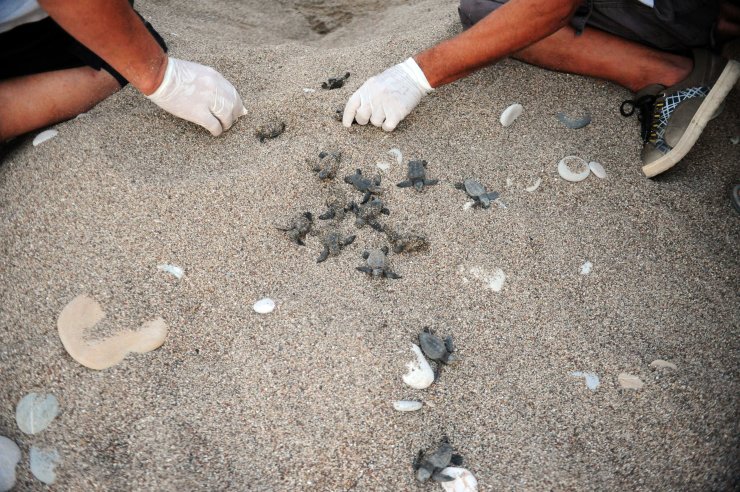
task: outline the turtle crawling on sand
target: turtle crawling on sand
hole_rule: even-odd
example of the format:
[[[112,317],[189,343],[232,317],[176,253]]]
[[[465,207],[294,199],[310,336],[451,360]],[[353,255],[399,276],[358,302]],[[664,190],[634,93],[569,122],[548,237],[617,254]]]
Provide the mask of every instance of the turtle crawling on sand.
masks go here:
[[[454,449],[450,444],[448,438],[444,437],[440,443],[439,447],[433,452],[428,454],[420,450],[413,464],[413,467],[416,473],[416,477],[419,482],[425,482],[431,478],[433,480],[437,482],[448,482],[455,479],[442,473],[443,469],[451,465],[460,466],[464,463],[461,455],[454,453]]]
[[[383,228],[377,220],[382,215],[390,215],[390,210],[384,206],[383,202],[379,198],[375,197],[365,203],[358,205],[353,201],[347,208],[347,210],[353,212],[356,216],[356,227],[361,228],[367,224],[377,231],[382,232]]]
[[[347,204],[347,197],[343,190],[337,186],[330,187],[329,194],[325,202],[327,207],[327,211],[317,217],[321,220],[326,220],[335,219],[339,221],[343,220],[346,212],[349,208]]]
[[[306,212],[299,215],[293,219],[289,225],[284,227],[278,226],[277,229],[286,232],[290,240],[301,246],[305,246],[304,239],[311,229],[313,224],[313,217],[310,212]]]
[[[355,173],[344,178],[345,183],[353,185],[357,191],[364,193],[363,199],[361,203],[365,203],[370,199],[371,195],[381,193],[382,189],[380,188],[381,180],[380,174],[378,175],[372,180],[362,175],[362,171],[358,168]]]
[[[453,364],[459,361],[459,358],[452,353],[455,351],[453,340],[451,336],[446,337],[444,341],[438,337],[426,326],[423,331],[419,334],[419,344],[425,356],[431,360],[446,365]]]
[[[424,187],[438,184],[439,180],[435,179],[426,179],[426,169],[427,161],[423,160],[413,160],[408,163],[408,170],[407,177],[408,179],[397,184],[398,187],[404,188],[413,186],[418,192],[423,191]]]
[[[465,191],[475,202],[475,206],[480,206],[483,208],[489,208],[492,201],[496,200],[499,196],[499,192],[488,192],[484,186],[477,180],[470,178],[461,183],[456,183],[455,188]]]
[[[403,233],[386,228],[383,229],[387,237],[393,246],[393,252],[398,254],[426,250],[429,245],[426,237],[415,233]]]
[[[398,279],[402,277],[389,270],[387,263],[387,255],[389,251],[388,246],[381,247],[382,248],[364,252],[362,256],[366,261],[366,265],[355,268],[358,270],[374,277],[385,277],[391,279]]]
[[[259,140],[262,144],[266,139],[272,139],[277,137],[284,133],[286,126],[284,122],[279,120],[271,120],[257,127],[255,131],[255,135]]]
[[[322,151],[318,156],[318,160],[312,164],[312,170],[317,173],[319,179],[323,180],[332,179],[335,177],[340,165],[341,157],[341,152],[330,152]]]
[[[337,89],[343,87],[344,83],[350,76],[350,72],[346,72],[343,76],[337,77],[333,77],[329,78],[327,82],[322,82],[322,88],[328,90]]]
[[[324,248],[317,260],[317,264],[325,261],[330,256],[337,256],[345,246],[352,244],[356,237],[354,234],[343,239],[340,234],[336,232],[331,232],[326,235],[323,240],[323,244]]]

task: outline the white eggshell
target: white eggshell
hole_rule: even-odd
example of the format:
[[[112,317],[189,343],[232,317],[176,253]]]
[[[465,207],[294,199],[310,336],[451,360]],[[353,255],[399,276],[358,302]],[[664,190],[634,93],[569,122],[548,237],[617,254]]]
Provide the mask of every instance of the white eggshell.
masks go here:
[[[531,186],[525,188],[526,191],[531,193],[532,192],[536,191],[540,186],[542,181],[541,178],[538,177],[535,181]]]
[[[442,473],[454,479],[453,481],[445,482],[440,482],[440,484],[446,492],[477,492],[478,488],[476,479],[471,472],[466,469],[457,467],[448,467],[442,470]]]
[[[585,180],[591,172],[588,163],[582,159],[576,156],[567,156],[558,163],[558,171],[561,177],[566,180],[572,182],[579,182]]]
[[[59,413],[59,406],[57,398],[51,394],[29,393],[20,400],[16,408],[16,422],[21,431],[27,434],[35,434],[45,430]]]
[[[638,390],[643,388],[644,384],[638,376],[633,375],[626,373],[620,373],[618,376],[618,381],[621,387],[627,389],[634,389]]]
[[[5,492],[9,491],[15,486],[16,480],[16,467],[21,458],[21,451],[14,441],[4,436],[0,436],[0,492]]]
[[[596,176],[601,179],[605,179],[607,175],[605,170],[603,166],[599,163],[594,161],[590,161],[588,165],[591,172]]]
[[[403,400],[399,401],[394,401],[393,406],[395,410],[403,412],[407,412],[420,410],[422,407],[422,402],[416,401]]]
[[[514,123],[515,120],[521,115],[523,111],[523,105],[516,103],[510,106],[503,111],[500,118],[500,122],[502,126],[507,127]]]
[[[32,446],[30,450],[30,469],[33,475],[40,481],[48,485],[54,483],[56,477],[55,468],[61,459],[56,449],[45,450]]]
[[[655,369],[661,369],[665,368],[670,369],[677,369],[677,366],[675,364],[664,360],[658,359],[651,362],[650,367],[651,367]]]
[[[416,389],[424,389],[430,386],[434,380],[434,373],[431,367],[425,358],[419,346],[415,344],[411,344],[411,348],[417,359],[411,361],[406,364],[408,371],[402,378],[404,382],[409,386]]]
[[[268,298],[263,298],[255,303],[253,307],[254,311],[260,314],[264,314],[271,313],[275,308],[275,303],[272,299]]]
[[[32,142],[33,146],[37,146],[57,136],[59,131],[52,129],[51,130],[47,130],[40,133],[36,136]]]

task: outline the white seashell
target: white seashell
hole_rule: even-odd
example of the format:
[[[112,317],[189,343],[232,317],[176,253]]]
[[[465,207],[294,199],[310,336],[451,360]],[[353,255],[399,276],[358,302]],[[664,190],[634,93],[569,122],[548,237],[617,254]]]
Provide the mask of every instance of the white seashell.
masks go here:
[[[403,164],[403,159],[401,150],[397,148],[391,148],[388,153],[391,155],[395,156],[398,164],[401,165]]]
[[[558,163],[558,171],[561,177],[566,180],[572,182],[579,182],[586,179],[591,172],[588,163],[582,159],[576,156],[567,156]]]
[[[57,136],[59,131],[52,129],[51,130],[47,130],[40,133],[36,136],[32,142],[33,146],[37,146]]]
[[[156,267],[160,270],[169,273],[174,276],[178,279],[181,279],[184,275],[184,270],[180,267],[175,265],[167,264],[161,264]]]
[[[253,307],[254,311],[260,314],[267,314],[272,312],[275,308],[275,303],[272,299],[268,298],[263,298],[255,303]]]
[[[402,401],[394,401],[393,406],[395,410],[403,412],[407,412],[420,410],[422,407],[422,402],[416,401],[400,400]]]
[[[303,88],[303,92],[306,93],[312,93],[316,92],[316,90],[311,88]]]
[[[627,389],[634,389],[638,390],[643,388],[644,384],[638,376],[633,375],[626,373],[620,373],[618,376],[618,381],[621,387]]]
[[[664,360],[658,359],[651,362],[650,367],[654,368],[655,369],[661,369],[665,368],[677,370],[677,366],[674,364]]]
[[[531,186],[525,188],[526,191],[531,193],[532,192],[536,191],[540,186],[542,182],[542,179],[538,177],[535,181]]]
[[[9,491],[15,486],[16,480],[16,467],[21,458],[21,451],[14,441],[4,436],[0,436],[0,492],[5,492]]]
[[[21,431],[27,434],[35,434],[40,432],[47,428],[48,426],[59,413],[59,408],[58,401],[54,395],[48,394],[29,393],[20,400],[16,408],[16,422]]]
[[[445,482],[440,482],[440,484],[446,492],[477,492],[478,488],[476,479],[470,471],[466,469],[457,467],[448,467],[442,470],[442,473],[454,479],[453,481]]]
[[[416,389],[424,389],[430,386],[434,380],[434,372],[422,353],[420,347],[412,343],[411,348],[416,357],[416,360],[411,361],[406,364],[408,371],[402,378],[404,382],[409,386]]]
[[[56,449],[48,451],[32,446],[30,450],[30,469],[33,475],[40,481],[46,484],[51,484],[56,480],[56,475],[54,470],[56,466],[61,460],[60,456]]]
[[[391,167],[390,163],[384,162],[378,162],[376,165],[379,169],[385,172],[387,172],[390,168]]]
[[[580,274],[585,275],[587,275],[591,273],[593,265],[590,261],[586,261],[580,268]]]
[[[605,170],[603,166],[599,163],[594,161],[590,161],[588,165],[591,172],[596,176],[601,179],[605,179],[607,175]]]
[[[523,105],[516,103],[510,106],[503,111],[500,118],[500,122],[502,126],[507,127],[514,123],[515,120],[521,115],[523,111]]]
[[[596,374],[588,372],[583,372],[577,371],[579,372],[572,372],[570,376],[585,378],[586,385],[590,390],[595,391],[599,387],[600,383],[599,377]]]

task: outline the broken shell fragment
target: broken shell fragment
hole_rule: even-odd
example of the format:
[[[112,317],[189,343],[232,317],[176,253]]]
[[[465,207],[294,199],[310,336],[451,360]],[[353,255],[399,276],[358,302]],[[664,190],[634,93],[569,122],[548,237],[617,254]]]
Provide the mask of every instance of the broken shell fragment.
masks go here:
[[[594,161],[590,161],[588,165],[591,172],[599,178],[601,179],[605,179],[606,177],[606,172],[604,168],[600,163]]]
[[[403,400],[399,401],[394,401],[393,406],[395,410],[403,412],[407,412],[420,410],[422,407],[422,402],[416,401]]]
[[[32,446],[30,450],[30,469],[33,475],[40,481],[48,485],[54,483],[56,477],[55,468],[61,459],[56,449],[45,450]]]
[[[0,492],[5,492],[9,491],[15,486],[16,480],[16,468],[18,463],[21,459],[21,451],[14,441],[4,436],[0,436]]]
[[[39,145],[57,136],[59,131],[52,129],[51,130],[47,130],[40,133],[35,137],[32,143],[34,147]]]
[[[618,376],[618,381],[621,387],[627,389],[634,389],[638,390],[643,388],[644,384],[638,376],[633,375],[626,373],[620,373]]]
[[[16,408],[16,412],[15,416],[17,425],[21,431],[27,434],[35,434],[45,430],[59,413],[59,408],[58,401],[54,395],[50,394],[29,393],[20,400]]]
[[[452,481],[440,482],[440,484],[446,492],[477,492],[478,488],[476,479],[470,471],[464,468],[454,467],[448,467],[443,469],[441,473],[454,479]]]
[[[594,391],[599,387],[600,383],[599,377],[595,373],[587,372],[583,372],[577,371],[571,373],[571,376],[582,378],[584,377],[587,388]]]
[[[523,111],[523,105],[516,103],[510,106],[503,111],[500,117],[500,122],[502,126],[507,127],[514,123],[515,120],[521,115]]]
[[[260,314],[267,314],[272,312],[275,308],[275,303],[272,299],[268,298],[263,298],[255,303],[253,307],[254,311]]]
[[[172,275],[178,279],[180,279],[184,276],[184,272],[183,268],[175,265],[169,264],[161,264],[156,267],[162,271],[168,273]]]
[[[416,389],[424,389],[430,386],[434,380],[434,372],[421,351],[420,347],[412,343],[411,348],[417,360],[409,361],[406,365],[408,371],[402,378],[404,382],[409,386]]]
[[[104,339],[94,340],[88,340],[85,333],[95,326],[106,316],[99,303],[93,299],[84,295],[80,295],[72,300],[61,312],[57,324],[59,337],[65,349],[74,360],[86,367],[97,370],[106,369],[121,362],[129,352],[144,353],[149,352],[158,348],[164,343],[168,330],[166,323],[161,317],[144,323],[138,331],[124,330]]]
[[[540,187],[542,180],[538,177],[535,181],[531,186],[525,188],[525,191],[530,192],[530,193],[535,191]]]
[[[677,366],[673,363],[664,360],[658,359],[650,363],[650,367],[654,369],[664,369],[664,368],[676,370]]]
[[[584,160],[576,156],[567,156],[558,163],[558,172],[563,179],[572,182],[579,182],[585,180],[591,172],[588,163]]]

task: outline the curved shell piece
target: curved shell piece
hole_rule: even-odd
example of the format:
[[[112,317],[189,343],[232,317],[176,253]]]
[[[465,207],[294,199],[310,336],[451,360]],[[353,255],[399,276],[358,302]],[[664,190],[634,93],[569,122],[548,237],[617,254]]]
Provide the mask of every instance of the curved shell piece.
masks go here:
[[[52,129],[51,130],[47,130],[40,133],[35,137],[32,143],[34,147],[39,145],[57,136],[59,131]]]
[[[40,481],[48,485],[54,483],[56,478],[55,467],[61,462],[61,457],[56,449],[46,450],[41,449],[33,445],[30,450],[30,469],[33,475]]]
[[[591,172],[588,163],[584,160],[576,156],[566,156],[558,164],[558,172],[563,179],[572,182],[579,182],[585,180]]]
[[[594,161],[590,161],[588,165],[591,172],[596,176],[601,179],[605,179],[607,175],[605,170],[603,166],[599,163]]]
[[[407,412],[420,410],[422,407],[422,402],[417,401],[403,400],[398,401],[394,401],[393,404],[394,409],[401,412]]]
[[[21,451],[14,441],[4,436],[0,436],[0,492],[10,491],[16,485],[16,468],[18,463],[21,459]]]
[[[406,365],[408,371],[402,378],[404,382],[409,386],[416,389],[424,389],[430,386],[434,380],[434,373],[431,367],[425,358],[419,346],[415,344],[411,344],[411,349],[416,357],[416,360],[409,361]]]
[[[58,401],[54,395],[50,394],[29,393],[22,398],[17,405],[15,414],[16,422],[21,431],[27,434],[36,434],[46,429],[49,425],[59,413],[59,406]]]
[[[446,492],[477,492],[478,488],[477,480],[470,471],[464,468],[456,467],[447,467],[442,470],[442,474],[453,478],[453,481],[441,482],[440,484]]]
[[[516,103],[510,106],[503,111],[500,117],[500,122],[502,126],[507,127],[514,123],[514,122],[523,112],[523,105]]]
[[[129,352],[145,353],[157,349],[164,343],[168,330],[166,323],[161,317],[144,323],[138,331],[125,330],[107,338],[96,340],[86,340],[86,332],[93,327],[106,316],[98,302],[91,298],[84,295],[80,295],[74,299],[62,310],[57,323],[59,336],[65,349],[73,359],[86,367],[97,370],[105,369],[121,362]]]
[[[255,303],[253,306],[254,311],[260,314],[266,314],[270,313],[275,310],[276,304],[272,299],[268,298],[263,298]]]

